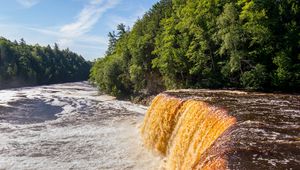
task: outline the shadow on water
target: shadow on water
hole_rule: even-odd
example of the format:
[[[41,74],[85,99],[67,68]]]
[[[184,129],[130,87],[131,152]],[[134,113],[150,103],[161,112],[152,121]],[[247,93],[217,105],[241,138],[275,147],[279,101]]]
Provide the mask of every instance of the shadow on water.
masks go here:
[[[0,121],[1,123],[5,122],[13,124],[27,124],[40,123],[44,122],[48,120],[53,120],[58,118],[54,115],[63,111],[63,109],[62,108],[58,106],[54,106],[46,103],[42,100],[36,99],[24,99],[20,100],[11,102],[8,103],[9,106],[0,106]]]

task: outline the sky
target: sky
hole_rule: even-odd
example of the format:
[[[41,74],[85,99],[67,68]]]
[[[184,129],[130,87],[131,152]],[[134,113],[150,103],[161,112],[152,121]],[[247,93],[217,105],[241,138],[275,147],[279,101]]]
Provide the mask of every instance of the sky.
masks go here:
[[[132,27],[134,23],[137,19],[142,17],[144,13],[160,0],[0,0],[0,36],[4,37],[12,41],[24,38],[27,44],[39,44],[45,46],[49,44],[52,46],[57,43],[61,49],[69,48],[71,50],[81,55],[88,60],[93,60],[96,58],[103,57],[107,48],[108,40],[107,34],[115,29],[118,24],[123,23],[127,26]]]

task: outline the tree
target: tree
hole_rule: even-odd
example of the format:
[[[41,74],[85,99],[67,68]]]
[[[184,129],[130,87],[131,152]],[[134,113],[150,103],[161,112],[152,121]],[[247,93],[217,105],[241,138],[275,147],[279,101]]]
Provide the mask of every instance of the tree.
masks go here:
[[[141,18],[137,20],[131,30],[126,30],[125,24],[120,24],[117,28],[117,33],[113,32],[109,34],[109,46],[105,58],[97,61],[92,70],[91,77],[99,87],[104,88],[106,92],[121,95],[146,93],[151,94],[159,92],[165,89],[188,88],[241,88],[257,90],[283,90],[299,91],[300,81],[300,26],[299,1],[295,0],[278,1],[270,0],[255,0],[251,1],[245,0],[203,0],[199,1],[187,0],[162,0],[157,3]],[[116,64],[113,60],[119,61]]]
[[[58,48],[58,44],[54,44],[54,48],[52,49],[49,44],[47,47],[42,47],[37,44],[33,46],[31,45],[27,45],[24,39],[21,39],[20,43],[12,42],[4,38],[0,38],[0,89],[5,88],[14,87],[18,87],[26,85],[35,85],[55,83],[84,80],[88,78],[90,67],[90,63],[86,61],[80,56],[68,50],[61,50]]]

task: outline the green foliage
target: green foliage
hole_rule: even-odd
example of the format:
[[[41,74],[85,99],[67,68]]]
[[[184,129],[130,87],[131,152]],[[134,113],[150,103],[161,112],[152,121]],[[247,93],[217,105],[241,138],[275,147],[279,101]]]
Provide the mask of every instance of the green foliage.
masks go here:
[[[16,42],[12,42],[4,38],[0,37],[0,89],[5,88],[14,87],[18,87],[26,85],[37,85],[66,82],[86,80],[88,76],[91,65],[90,63],[86,61],[80,56],[68,50],[60,50],[56,43],[52,49],[50,46],[44,47],[37,45],[27,45],[24,39],[21,39],[20,43]]]
[[[241,81],[244,88],[245,87],[247,89],[261,90],[265,88],[266,86],[267,81],[269,77],[268,77],[269,75],[268,74],[265,66],[260,64],[257,64],[254,68],[249,71],[244,72],[241,77]]]
[[[145,92],[150,93],[155,93],[165,89],[188,88],[241,88],[259,90],[287,90],[299,92],[300,88],[300,17],[299,0],[278,1],[270,0],[197,0],[161,0],[150,9],[142,18],[137,21],[131,30],[124,31],[125,25],[118,26],[116,35],[110,37],[109,53],[95,64],[90,77],[101,89],[108,93],[120,95]],[[117,73],[107,74],[112,69]]]

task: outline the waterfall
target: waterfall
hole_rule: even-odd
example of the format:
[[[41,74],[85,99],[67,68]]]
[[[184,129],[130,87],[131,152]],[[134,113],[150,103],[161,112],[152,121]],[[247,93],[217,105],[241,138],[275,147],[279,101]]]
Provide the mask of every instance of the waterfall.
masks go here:
[[[166,161],[165,168],[169,170],[180,169],[227,169],[227,162],[224,156],[224,152],[216,152],[212,149],[214,145],[219,145],[223,142],[216,142],[218,138],[232,126],[235,124],[236,120],[234,117],[228,115],[226,110],[212,106],[205,102],[192,99],[184,100],[164,94],[160,94],[154,99],[145,116],[141,129],[141,133],[143,141],[146,147],[159,153],[162,155],[166,156]]]

